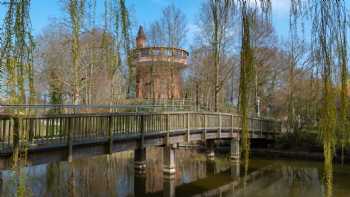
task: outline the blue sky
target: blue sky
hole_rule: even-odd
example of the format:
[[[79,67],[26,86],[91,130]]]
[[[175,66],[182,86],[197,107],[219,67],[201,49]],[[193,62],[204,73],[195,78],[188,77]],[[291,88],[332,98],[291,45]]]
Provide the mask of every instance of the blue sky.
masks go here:
[[[200,5],[205,0],[126,0],[127,6],[133,10],[136,24],[146,25],[161,17],[162,9],[168,5],[173,3],[185,13],[188,23],[189,32],[188,37],[189,44],[190,44],[192,36],[196,29],[196,20],[200,10]],[[62,17],[62,9],[59,0],[32,0],[31,11],[32,26],[34,35],[38,35],[42,30],[46,26],[50,23],[50,18],[57,18]],[[286,38],[288,34],[288,26],[289,4],[290,0],[272,0],[273,14],[273,20],[274,26],[279,37],[283,37]],[[97,0],[98,5],[97,10],[98,8],[97,14],[101,16],[103,8],[103,0]],[[6,10],[4,6],[0,6],[0,15],[1,21]]]

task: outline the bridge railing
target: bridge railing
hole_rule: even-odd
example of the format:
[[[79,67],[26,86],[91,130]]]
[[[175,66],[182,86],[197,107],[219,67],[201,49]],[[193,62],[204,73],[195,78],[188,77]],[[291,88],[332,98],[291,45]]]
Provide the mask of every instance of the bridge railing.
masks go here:
[[[14,122],[12,117],[8,115],[0,115],[0,135],[1,141],[0,148],[1,150],[5,149],[8,145],[12,144],[14,140],[13,139],[13,133],[9,132],[12,131],[13,131],[13,124]]]
[[[216,130],[229,129],[239,131],[241,127],[241,117],[236,115],[221,113],[180,112],[173,112],[169,113],[114,113],[92,114],[68,114],[35,116],[12,116],[4,115],[0,116],[0,151],[12,150],[15,147],[30,147],[81,142],[85,142],[102,140],[116,136],[124,136],[155,133],[194,130],[198,129],[203,130],[215,129]],[[276,132],[280,131],[280,122],[261,118],[249,118],[249,130],[254,133],[262,135],[268,132]]]
[[[158,99],[153,101],[150,99],[138,99],[133,102],[141,102],[138,104],[125,104],[107,105],[103,104],[75,105],[47,104],[25,105],[10,104],[4,105],[0,105],[0,113],[13,114],[19,114],[17,113],[26,114],[36,115],[55,114],[71,114],[94,113],[114,113],[137,112],[153,112],[176,111],[192,111],[194,108],[193,104],[188,100],[183,99],[181,100],[172,100]]]

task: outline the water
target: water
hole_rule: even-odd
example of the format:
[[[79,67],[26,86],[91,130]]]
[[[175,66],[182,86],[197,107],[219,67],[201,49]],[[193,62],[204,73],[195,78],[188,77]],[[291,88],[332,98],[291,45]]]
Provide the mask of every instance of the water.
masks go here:
[[[76,160],[71,163],[63,162],[29,167],[23,169],[24,178],[26,185],[26,196],[46,196],[50,197],[63,196],[168,196],[217,196],[274,197],[278,196],[289,197],[317,197],[324,196],[325,189],[323,178],[323,164],[318,162],[271,160],[256,159],[251,161],[248,173],[245,177],[241,166],[232,163],[223,156],[219,156],[213,161],[207,161],[205,155],[194,150],[186,150],[182,149],[176,150],[176,172],[175,179],[169,179],[163,176],[162,169],[161,148],[147,149],[147,169],[145,175],[134,175],[133,162],[133,152],[118,153],[108,156],[102,156],[81,160]],[[350,196],[350,166],[334,166],[333,197]],[[16,179],[11,171],[2,171],[2,177],[1,196],[15,196],[16,188]]]

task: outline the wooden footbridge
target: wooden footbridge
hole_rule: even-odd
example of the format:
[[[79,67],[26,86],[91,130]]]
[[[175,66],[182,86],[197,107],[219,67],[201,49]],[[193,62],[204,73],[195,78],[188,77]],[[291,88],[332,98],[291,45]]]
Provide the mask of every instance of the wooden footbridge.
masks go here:
[[[227,139],[232,141],[232,149],[231,153],[233,158],[239,159],[239,142],[241,127],[241,116],[224,113],[178,112],[162,112],[158,113],[150,112],[145,113],[137,112],[132,112],[128,113],[88,113],[24,116],[0,115],[0,169],[5,169],[9,167],[11,163],[11,156],[15,153],[25,154],[28,164],[35,164],[51,162],[102,154],[108,154],[121,151],[130,150],[135,150],[135,167],[142,169],[145,167],[145,148],[149,146],[164,146],[164,165],[169,167],[164,171],[172,173],[174,169],[174,145],[181,143],[189,143],[199,141],[207,142],[209,149],[211,147],[209,142],[218,139]],[[251,134],[251,138],[272,138],[276,133],[280,132],[281,127],[281,123],[275,120],[260,118],[249,118],[249,129]]]

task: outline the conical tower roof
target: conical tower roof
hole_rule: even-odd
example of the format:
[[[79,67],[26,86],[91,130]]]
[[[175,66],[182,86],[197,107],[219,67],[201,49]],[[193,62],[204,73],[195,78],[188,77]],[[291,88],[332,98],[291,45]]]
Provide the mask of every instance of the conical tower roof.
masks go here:
[[[146,39],[146,36],[144,32],[143,26],[140,26],[138,32],[137,36],[138,40],[140,38]]]

